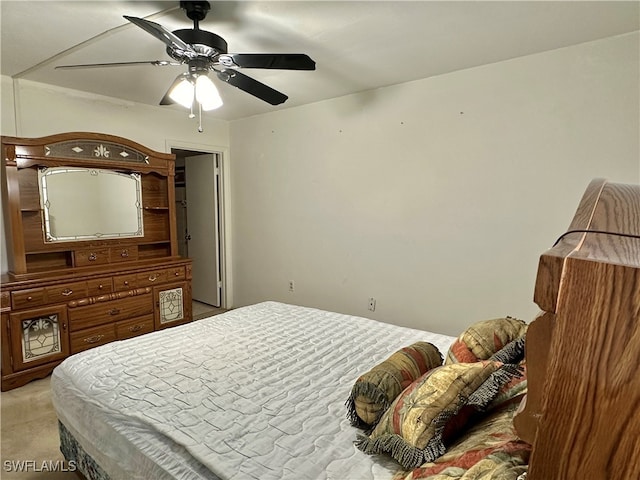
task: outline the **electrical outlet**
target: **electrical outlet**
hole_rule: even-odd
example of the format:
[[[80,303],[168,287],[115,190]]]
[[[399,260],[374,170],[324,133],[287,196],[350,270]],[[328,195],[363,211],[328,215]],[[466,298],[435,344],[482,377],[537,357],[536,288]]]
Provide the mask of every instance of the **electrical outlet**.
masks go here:
[[[371,297],[369,300],[368,306],[368,310],[373,311],[375,311],[376,306],[376,302],[375,298]]]
[[[294,292],[295,288],[295,285],[293,280],[290,280],[288,286],[289,284],[289,290],[290,292]]]

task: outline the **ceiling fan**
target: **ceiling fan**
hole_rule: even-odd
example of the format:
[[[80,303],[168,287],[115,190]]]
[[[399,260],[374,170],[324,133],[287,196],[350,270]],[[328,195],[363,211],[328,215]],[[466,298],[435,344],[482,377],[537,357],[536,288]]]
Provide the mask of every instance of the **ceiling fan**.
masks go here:
[[[172,32],[157,23],[139,17],[123,16],[129,21],[165,43],[167,53],[175,62],[165,60],[124,62],[57,66],[56,69],[68,69],[125,66],[147,64],[156,66],[179,65],[188,65],[188,71],[178,76],[160,102],[160,105],[179,103],[188,108],[192,108],[195,100],[202,109],[207,110],[219,107],[222,102],[213,83],[206,74],[214,71],[218,79],[242,90],[272,105],[277,105],[286,101],[288,96],[238,71],[239,68],[279,69],[292,70],[315,70],[315,62],[307,55],[298,53],[288,54],[271,54],[261,53],[249,54],[227,53],[227,43],[222,37],[199,28],[199,22],[203,21],[211,7],[209,1],[180,1],[180,6],[186,13],[187,17],[193,21],[193,28],[176,30]]]

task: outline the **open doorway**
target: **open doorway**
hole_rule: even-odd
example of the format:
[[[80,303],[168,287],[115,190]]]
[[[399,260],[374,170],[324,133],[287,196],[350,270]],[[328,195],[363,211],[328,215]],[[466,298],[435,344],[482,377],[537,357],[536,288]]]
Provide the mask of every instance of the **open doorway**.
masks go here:
[[[176,218],[179,255],[193,259],[192,276],[192,298],[203,310],[208,307],[225,308],[224,282],[223,195],[222,168],[222,153],[197,151],[177,148],[172,148],[171,152],[176,155],[176,172],[175,181],[176,203]]]

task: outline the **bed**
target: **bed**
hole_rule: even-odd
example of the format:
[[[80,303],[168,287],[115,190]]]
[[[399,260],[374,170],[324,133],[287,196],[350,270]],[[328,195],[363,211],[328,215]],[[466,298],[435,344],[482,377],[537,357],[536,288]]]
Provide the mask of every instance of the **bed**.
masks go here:
[[[375,441],[374,432],[382,425],[394,425],[393,411],[399,415],[421,403],[407,401],[432,376],[429,371],[409,385],[366,432],[348,416],[348,400],[360,376],[414,342],[425,342],[437,348],[444,357],[459,355],[461,338],[416,330],[353,316],[268,301],[178,327],[103,346],[69,357],[52,374],[52,397],[59,420],[62,452],[88,479],[282,479],[482,479],[536,480],[592,478],[639,478],[640,418],[637,408],[628,408],[640,401],[640,384],[635,374],[640,354],[640,188],[595,180],[588,187],[568,232],[541,258],[534,299],[545,312],[528,326],[529,333],[505,340],[490,358],[454,362],[453,369],[491,365],[513,366],[507,378],[502,367],[485,378],[501,379],[482,411],[428,461],[414,461],[412,450],[399,457],[381,452],[394,441]],[[523,344],[526,336],[526,360],[506,360],[504,351]],[[592,368],[594,355],[612,367]],[[487,410],[501,397],[498,407]]]
[[[381,462],[358,451],[353,445],[357,431],[346,418],[344,403],[362,368],[385,359],[396,350],[417,340],[429,341],[445,352],[454,338],[351,316],[274,302],[265,302],[124,342],[117,342],[70,357],[52,375],[52,396],[59,419],[65,430],[65,445],[71,436],[111,478],[222,478],[297,478],[356,478],[365,479],[390,478],[398,466],[393,462]]]

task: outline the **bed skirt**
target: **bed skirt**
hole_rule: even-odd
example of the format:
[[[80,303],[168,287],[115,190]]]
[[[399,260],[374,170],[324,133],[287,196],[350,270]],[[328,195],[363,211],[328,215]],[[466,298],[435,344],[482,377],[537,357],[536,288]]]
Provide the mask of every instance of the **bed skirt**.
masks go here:
[[[78,471],[88,480],[111,480],[108,474],[106,474],[90,455],[86,452],[69,431],[59,420],[58,425],[60,441],[60,449],[63,455],[68,462],[74,462]]]

